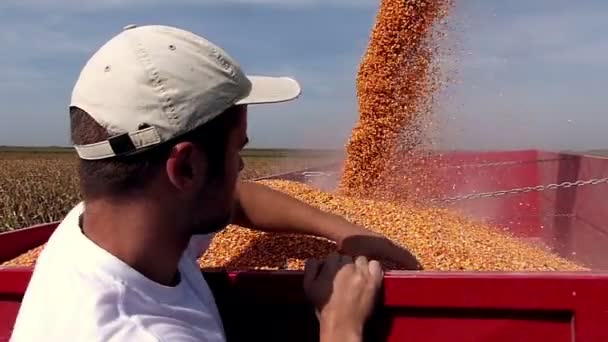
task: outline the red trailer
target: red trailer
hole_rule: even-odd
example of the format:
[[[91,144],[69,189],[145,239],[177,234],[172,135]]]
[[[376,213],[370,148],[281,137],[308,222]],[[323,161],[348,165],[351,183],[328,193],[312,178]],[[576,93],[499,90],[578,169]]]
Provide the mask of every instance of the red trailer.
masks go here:
[[[366,329],[369,341],[608,341],[608,202],[604,200],[608,189],[608,159],[590,156],[531,151],[468,153],[453,153],[448,156],[449,163],[442,171],[447,183],[444,196],[453,198],[449,203],[472,216],[507,228],[517,235],[548,245],[558,254],[583,264],[593,271],[577,273],[547,272],[540,273],[474,272],[391,272],[386,275],[382,301]],[[312,341],[317,339],[318,327],[314,313],[301,292],[301,272],[261,272],[204,273],[217,298],[229,340],[294,341]],[[0,341],[8,340],[23,295],[32,272],[30,268],[0,267]],[[56,227],[55,223],[0,234],[0,262],[11,259],[45,242]],[[283,174],[273,177],[308,182],[322,186],[335,182],[336,173],[330,167]],[[265,308],[270,314],[261,316],[260,311]]]

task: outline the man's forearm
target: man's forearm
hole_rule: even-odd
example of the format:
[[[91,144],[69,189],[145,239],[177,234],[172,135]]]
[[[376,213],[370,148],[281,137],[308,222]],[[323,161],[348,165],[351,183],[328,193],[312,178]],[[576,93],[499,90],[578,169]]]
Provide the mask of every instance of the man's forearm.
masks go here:
[[[363,325],[353,325],[352,322],[344,320],[336,322],[335,319],[328,319],[322,316],[319,316],[320,337],[319,342],[362,342]]]
[[[322,328],[320,331],[319,341],[322,342],[360,342],[363,340],[361,335],[351,331],[326,330]]]
[[[237,185],[237,202],[234,220],[235,224],[261,231],[305,234],[324,237],[337,242],[345,234],[352,234],[352,231],[345,231],[350,228],[346,220],[339,216],[327,213],[283,193],[257,183],[241,181]]]

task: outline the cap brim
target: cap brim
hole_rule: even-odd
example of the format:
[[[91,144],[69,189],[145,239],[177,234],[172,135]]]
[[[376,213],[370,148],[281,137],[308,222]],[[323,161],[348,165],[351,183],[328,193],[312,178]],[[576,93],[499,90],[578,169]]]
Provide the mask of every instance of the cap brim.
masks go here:
[[[291,78],[285,77],[252,76],[246,76],[252,84],[251,91],[247,96],[236,103],[238,105],[260,104],[285,102],[293,100],[299,97],[301,93],[301,88],[297,81]]]

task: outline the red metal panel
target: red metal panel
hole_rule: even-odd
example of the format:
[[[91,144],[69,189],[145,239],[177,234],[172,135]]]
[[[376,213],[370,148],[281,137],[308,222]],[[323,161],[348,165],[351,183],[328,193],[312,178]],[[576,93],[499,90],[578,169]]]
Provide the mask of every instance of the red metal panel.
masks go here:
[[[0,267],[0,342],[9,340],[20,305],[21,301],[26,289],[32,273],[32,268]],[[0,233],[0,242],[4,235]]]
[[[573,207],[573,211],[580,219],[596,229],[600,233],[608,237],[608,203],[607,199],[608,189],[608,183],[579,187],[577,191],[577,197]],[[581,164],[578,179],[583,180],[608,177],[608,158],[591,157],[585,156],[581,158]]]
[[[5,295],[11,297],[23,295],[28,284],[30,280],[33,268],[29,267],[0,267],[0,295]]]
[[[13,328],[16,317],[19,309],[20,303],[20,297],[11,297],[0,295],[0,342],[8,342],[10,338]]]
[[[449,167],[443,170],[442,175],[445,188],[444,196],[448,197],[465,195],[473,193],[489,192],[537,185],[539,176],[538,151],[529,151],[492,152],[476,153],[458,153],[450,154],[441,158],[447,161]],[[538,195],[534,193],[526,193],[512,196],[480,199],[457,202],[450,206],[465,214],[504,227],[508,227],[513,234],[525,237],[537,237],[541,235],[538,213]],[[486,165],[501,162],[508,163],[501,165]]]
[[[543,241],[555,251],[565,257],[578,261],[595,270],[608,270],[608,212],[608,202],[604,200],[608,189],[607,184],[600,184],[580,187],[563,188],[539,192],[540,210],[539,214],[543,216],[541,223]],[[544,163],[541,169],[542,173],[540,184],[557,184],[568,181],[584,180],[608,177],[608,159],[595,157],[575,155],[561,155],[559,162],[551,163]]]
[[[435,341],[486,342],[540,341],[563,342],[573,342],[572,327],[569,315],[556,315],[548,317],[529,315],[530,319],[520,319],[527,313],[512,313],[513,317],[502,317],[502,313],[495,317],[486,313],[473,314],[469,316],[456,312],[453,317],[444,317],[440,314],[432,319],[421,318],[421,314],[413,312],[410,316],[397,316],[392,323],[391,341],[407,341],[428,342]]]
[[[569,258],[577,261],[596,271],[608,271],[608,237],[600,228],[591,225],[579,217],[572,219],[572,229],[569,235],[569,240],[567,245],[563,249],[564,254]]]
[[[576,253],[570,249],[575,218],[573,215],[573,206],[577,197],[577,188],[560,188],[556,190],[545,190],[541,192],[537,192],[540,204],[539,213],[542,217],[541,222],[542,238],[543,242],[555,252],[564,257],[575,260]],[[543,163],[540,168],[541,174],[539,185],[559,184],[568,181],[574,181],[578,179],[580,168],[580,156],[564,154],[555,154],[554,162]]]
[[[608,341],[608,330],[602,327],[608,323],[608,297],[602,294],[608,293],[608,275],[559,274],[425,273],[397,272],[386,274],[383,303],[370,322],[368,332],[377,341],[400,341],[413,339],[417,341],[533,341],[537,340],[564,341]],[[241,273],[205,273],[206,277],[215,294],[230,336],[234,340],[313,340],[318,330],[314,316],[301,291],[301,272],[245,272]],[[6,270],[0,273],[0,284],[17,274],[22,286],[28,270],[14,271]],[[0,302],[4,314],[13,310],[15,306]],[[273,309],[266,315],[260,315],[262,308]]]
[[[607,321],[608,298],[594,298],[602,291],[608,291],[608,276],[595,276],[580,274],[467,274],[425,273],[419,274],[404,272],[386,274],[383,304],[376,312],[367,330],[374,341],[538,341],[608,341],[608,330],[601,328]],[[235,341],[256,338],[267,340],[268,337],[254,327],[274,322],[275,314],[271,312],[268,316],[259,316],[261,307],[281,308],[279,321],[296,331],[318,331],[312,316],[300,320],[286,321],[288,317],[308,311],[300,289],[301,279],[299,273],[281,272],[270,276],[264,272],[223,275],[230,280],[223,279],[221,274],[208,274],[207,278],[214,289],[222,282],[230,282],[232,287],[220,286],[225,292],[215,293],[223,307],[234,309],[222,312],[229,325],[246,324],[252,331],[234,329],[231,336]],[[278,336],[273,334],[274,340],[289,339],[291,335]]]
[[[0,262],[6,261],[18,256],[23,253],[31,249],[41,245],[47,241],[56,227],[58,223],[49,223],[9,232],[1,233],[0,244]]]

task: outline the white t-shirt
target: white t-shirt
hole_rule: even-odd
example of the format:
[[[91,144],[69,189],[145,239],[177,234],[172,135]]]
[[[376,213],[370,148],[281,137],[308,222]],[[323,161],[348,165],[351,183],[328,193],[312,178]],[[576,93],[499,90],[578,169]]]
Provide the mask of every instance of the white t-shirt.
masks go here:
[[[211,235],[193,239],[179,262],[181,281],[176,287],[166,287],[150,280],[88,239],[80,230],[79,217],[84,207],[81,202],[70,212],[52,235],[38,260],[20,309],[11,340],[15,342],[36,341],[87,341],[225,341],[225,336],[221,320],[212,294],[199,269],[196,259],[209,245]]]

